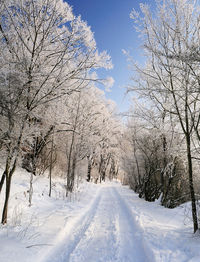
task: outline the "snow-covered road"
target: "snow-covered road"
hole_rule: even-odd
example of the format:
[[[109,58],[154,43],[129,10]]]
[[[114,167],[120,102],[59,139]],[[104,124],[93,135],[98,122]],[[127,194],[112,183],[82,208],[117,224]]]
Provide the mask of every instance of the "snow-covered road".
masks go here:
[[[126,186],[122,186],[119,182],[108,182],[101,184],[86,183],[81,185],[77,190],[66,198],[61,198],[62,187],[59,187],[59,181],[55,188],[54,197],[50,198],[44,192],[45,184],[48,190],[48,179],[41,178],[35,181],[35,190],[33,198],[33,207],[28,207],[28,201],[24,201],[24,191],[27,186],[26,182],[27,177],[25,173],[23,184],[18,185],[19,178],[15,181],[12,202],[14,225],[3,226],[0,231],[0,244],[1,248],[0,257],[0,262],[109,262],[200,262],[200,238],[198,234],[193,235],[192,230],[191,210],[190,203],[186,203],[174,209],[168,209],[161,206],[158,201],[151,203],[139,198],[135,193]]]
[[[120,194],[119,189],[121,187],[114,186],[112,183],[100,188],[95,198],[92,202],[88,210],[78,216],[75,222],[69,221],[68,228],[64,238],[58,247],[49,254],[47,259],[45,256],[44,262],[51,262],[109,262],[113,261],[120,262],[146,262],[151,260],[146,257],[140,230],[130,209]]]

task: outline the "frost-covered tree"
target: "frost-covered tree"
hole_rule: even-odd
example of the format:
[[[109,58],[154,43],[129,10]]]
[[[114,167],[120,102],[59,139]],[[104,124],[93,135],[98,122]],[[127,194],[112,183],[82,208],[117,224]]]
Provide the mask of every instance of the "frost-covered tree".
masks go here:
[[[122,147],[123,153],[122,152],[123,167],[130,186],[133,190],[139,193],[139,197],[143,197],[145,200],[150,201],[160,198],[162,205],[172,208],[184,202],[189,200],[188,196],[186,173],[185,164],[184,166],[185,156],[180,152],[185,152],[185,144],[183,144],[183,137],[179,132],[177,133],[174,126],[172,127],[170,119],[166,118],[164,122],[162,116],[154,110],[151,110],[138,105],[137,110],[130,112],[129,120],[124,135]]]
[[[194,232],[198,229],[198,224],[193,177],[192,154],[192,140],[194,131],[198,129],[199,121],[199,82],[198,75],[199,75],[197,43],[199,43],[199,6],[198,1],[176,0],[167,0],[165,1],[158,1],[156,12],[152,12],[148,6],[141,4],[141,15],[133,10],[131,17],[134,21],[138,30],[141,34],[145,54],[147,58],[146,65],[142,68],[136,65],[136,69],[139,77],[135,81],[135,85],[134,90],[144,97],[148,97],[156,106],[161,108],[166,112],[174,116],[174,121],[178,122],[182,133],[184,134],[186,146],[187,165],[191,200],[192,204],[192,214],[193,218]]]
[[[2,178],[2,182],[6,177],[6,196],[2,219],[2,223],[6,223],[11,180],[13,174],[23,145],[27,140],[36,139],[35,130],[40,121],[40,115],[38,118],[38,112],[42,111],[42,106],[65,95],[68,95],[86,86],[92,78],[93,82],[98,79],[90,76],[90,71],[100,67],[111,68],[110,57],[104,52],[98,53],[93,35],[86,22],[82,21],[80,17],[75,17],[70,6],[61,0],[34,0],[30,1],[16,0],[7,0],[0,3],[0,49],[4,51],[1,53],[0,86],[1,99],[0,103],[3,127],[0,135],[1,143],[4,149],[5,169]]]
[[[117,132],[115,127],[117,126],[115,118],[107,101],[104,96],[104,92],[93,86],[90,86],[78,93],[74,93],[66,103],[65,113],[63,121],[59,128],[59,132],[62,132],[62,141],[65,141],[66,147],[66,162],[67,170],[66,174],[67,182],[66,184],[67,192],[71,192],[74,186],[74,182],[76,178],[76,168],[79,162],[86,163],[87,161],[87,180],[89,183],[91,176],[91,171],[95,164],[97,165],[99,174],[104,174],[104,180],[105,178],[105,170],[101,171],[106,168],[103,162],[107,162],[106,167],[107,168],[112,155],[113,157],[112,171],[114,168],[114,162],[118,163],[114,158],[114,154],[110,154],[114,143],[109,142],[115,139]],[[102,160],[105,155],[106,161]],[[113,129],[109,129],[111,125]]]

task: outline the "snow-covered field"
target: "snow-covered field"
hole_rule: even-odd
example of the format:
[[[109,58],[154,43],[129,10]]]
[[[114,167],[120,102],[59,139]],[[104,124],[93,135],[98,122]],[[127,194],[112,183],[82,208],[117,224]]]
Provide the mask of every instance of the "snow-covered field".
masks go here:
[[[192,235],[192,225],[190,217],[185,213],[189,209],[187,204],[175,209],[167,209],[159,205],[159,202],[153,203],[146,202],[138,197],[134,192],[116,182],[108,182],[101,185],[97,185],[90,183],[84,183],[71,195],[66,199],[62,181],[58,179],[54,180],[53,195],[52,199],[48,197],[48,179],[43,177],[36,177],[34,183],[34,188],[33,203],[31,207],[28,206],[28,181],[29,175],[20,169],[14,177],[9,213],[9,225],[0,227],[0,262],[69,262],[109,262],[113,261],[122,262],[173,262],[177,261],[182,262],[200,262],[200,235]],[[2,197],[1,195],[0,202],[2,205]]]

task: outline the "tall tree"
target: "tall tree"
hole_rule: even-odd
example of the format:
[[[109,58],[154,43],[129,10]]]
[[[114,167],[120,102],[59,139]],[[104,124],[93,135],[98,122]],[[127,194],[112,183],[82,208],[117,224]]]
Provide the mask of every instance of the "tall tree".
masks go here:
[[[42,0],[34,1],[9,0],[1,2],[0,13],[0,44],[1,48],[5,52],[1,55],[3,67],[0,68],[0,73],[3,85],[0,86],[0,92],[5,98],[7,90],[11,90],[8,102],[0,102],[1,110],[6,121],[7,130],[2,134],[3,142],[7,148],[6,152],[5,169],[3,175],[6,179],[6,195],[2,218],[2,223],[7,223],[7,218],[8,202],[10,194],[11,179],[16,167],[20,153],[22,144],[25,139],[25,133],[29,130],[34,129],[38,121],[37,112],[41,110],[42,105],[46,104],[65,95],[69,95],[74,91],[82,88],[91,81],[90,70],[100,67],[111,68],[110,57],[104,52],[98,53],[93,35],[86,22],[83,22],[80,17],[75,17],[70,6],[61,0]],[[14,72],[17,72],[17,81],[13,81]],[[11,72],[8,78],[6,76],[9,68]],[[18,118],[13,119],[17,113]]]
[[[153,103],[172,115],[176,115],[176,118],[185,137],[189,184],[192,207],[192,212],[194,232],[198,229],[198,222],[194,190],[191,143],[194,130],[194,126],[199,124],[199,97],[199,80],[193,75],[197,75],[198,70],[191,59],[194,48],[195,41],[199,38],[199,6],[197,1],[177,0],[157,1],[157,6],[156,13],[151,12],[150,8],[146,5],[140,5],[142,15],[133,10],[131,16],[136,24],[137,30],[139,30],[143,38],[143,47],[148,60],[145,67],[142,68],[135,66],[139,76],[133,89],[138,91],[142,96],[150,98]]]

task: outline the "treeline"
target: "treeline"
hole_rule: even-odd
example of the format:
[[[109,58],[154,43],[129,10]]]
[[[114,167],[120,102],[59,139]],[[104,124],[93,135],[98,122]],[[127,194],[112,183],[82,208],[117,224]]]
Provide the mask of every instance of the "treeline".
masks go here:
[[[140,107],[139,112],[135,111],[129,121],[125,135],[126,142],[122,158],[123,168],[126,174],[124,183],[128,183],[133,190],[139,194],[139,197],[143,198],[148,201],[154,201],[159,199],[162,205],[169,208],[173,208],[185,202],[190,200],[189,186],[187,172],[187,159],[185,158],[186,148],[182,137],[179,132],[172,130],[169,123],[162,123],[162,120],[155,116],[155,112]],[[145,117],[149,116],[151,119],[143,119],[141,113],[145,111]],[[198,177],[195,177],[196,187],[197,191],[199,183]]]
[[[135,102],[128,126],[127,131],[127,140],[130,150],[127,154],[129,158],[124,157],[124,163],[129,179],[129,183],[140,195],[150,202],[161,197],[161,203],[165,206],[172,207],[191,199],[192,207],[192,214],[194,229],[195,233],[198,228],[198,218],[197,201],[199,193],[199,185],[200,136],[199,132],[200,116],[200,87],[199,74],[200,52],[199,46],[200,40],[200,26],[199,13],[200,7],[198,1],[176,0],[167,0],[165,1],[157,1],[154,10],[147,5],[140,4],[140,12],[132,11],[131,16],[134,22],[135,26],[141,37],[143,50],[146,60],[144,66],[139,66],[137,62],[132,64],[135,71],[133,78],[133,82],[128,91],[134,92],[135,100],[139,99],[140,103]]]
[[[52,174],[62,176],[65,182],[66,195],[74,190],[75,180],[85,176],[89,182],[92,178],[91,171],[94,167],[96,171],[93,175],[93,180],[105,180],[106,171],[110,178],[115,177],[118,172],[117,134],[119,127],[119,123],[115,115],[114,105],[105,99],[102,91],[95,87],[95,83],[112,85],[112,79],[103,80],[98,79],[96,71],[99,68],[111,69],[112,65],[109,55],[105,52],[99,53],[92,32],[86,23],[74,15],[70,6],[61,0],[34,0],[30,1],[16,0],[2,0],[0,4],[0,151],[1,157],[0,164],[4,169],[0,179],[0,193],[5,193],[1,223],[7,223],[9,198],[10,198],[12,178],[18,165],[24,168],[30,173],[29,205],[31,205],[33,190],[33,176],[42,175],[45,171],[49,171],[49,197],[51,193]],[[80,173],[80,166],[85,168],[85,174]]]

